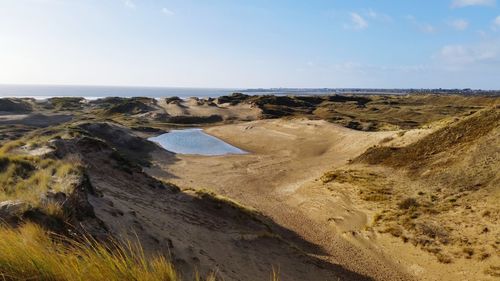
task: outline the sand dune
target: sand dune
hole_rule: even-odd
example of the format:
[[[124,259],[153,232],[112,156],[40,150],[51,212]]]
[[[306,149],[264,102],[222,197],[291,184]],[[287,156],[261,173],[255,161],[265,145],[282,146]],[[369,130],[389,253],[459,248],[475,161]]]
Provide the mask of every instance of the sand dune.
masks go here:
[[[178,161],[171,165],[162,165],[160,160],[157,167],[148,171],[153,175],[162,169],[170,174],[169,180],[185,188],[208,189],[260,210],[280,224],[296,232],[305,239],[321,246],[327,253],[320,258],[330,263],[339,264],[354,271],[374,277],[378,280],[393,280],[418,278],[424,280],[473,280],[475,276],[481,276],[479,280],[492,280],[490,275],[483,273],[499,259],[495,254],[485,262],[478,262],[476,258],[470,259],[456,258],[452,264],[443,264],[445,257],[430,255],[426,250],[392,238],[381,229],[373,226],[375,217],[383,204],[376,202],[378,194],[364,192],[363,185],[373,189],[397,186],[398,190],[409,197],[417,187],[416,181],[402,171],[391,169],[367,167],[349,163],[371,147],[406,146],[418,145],[433,137],[435,145],[420,145],[427,149],[452,149],[453,145],[446,143],[439,135],[454,139],[452,131],[463,123],[438,123],[426,129],[409,130],[402,134],[398,132],[360,132],[322,121],[299,119],[262,120],[233,125],[218,126],[207,128],[207,132],[252,153],[244,156],[205,157],[178,155]],[[497,111],[493,109],[475,114],[472,118],[458,119],[477,127],[476,132],[487,134],[498,127]],[[329,170],[345,170],[348,174],[359,173],[343,184],[334,182],[325,185],[322,176]],[[405,152],[400,155],[402,161],[425,170],[430,168],[429,164],[420,163],[410,155],[419,156],[427,155],[425,151],[415,154]],[[498,209],[495,192],[485,191],[490,196],[480,209],[496,213]],[[457,227],[462,219],[471,223],[480,231],[484,226],[477,218],[474,222],[455,211],[443,215],[441,219],[456,215]],[[463,144],[468,138],[476,142],[475,130],[466,129],[455,133]],[[483,174],[493,188],[496,184],[494,166],[490,163],[483,166],[489,174]],[[447,180],[437,176],[440,169],[434,168],[434,179],[420,185],[432,185]],[[462,170],[462,185],[468,180],[476,181],[480,178]],[[493,132],[492,138],[486,139],[478,147],[498,142],[498,134]],[[496,229],[483,243],[494,243]],[[489,154],[497,155],[498,145],[492,145]],[[472,155],[462,159],[476,159],[479,153],[471,151]],[[469,205],[478,203],[475,195],[469,198]],[[391,201],[397,204],[400,199],[393,193]],[[487,222],[489,232],[497,227]],[[480,257],[482,249],[476,249],[476,256]],[[453,173],[454,168],[448,166],[447,173]],[[471,162],[467,162],[469,169],[473,169]],[[468,270],[459,269],[464,267],[472,268]],[[446,163],[459,163],[455,160]],[[446,155],[463,155],[454,153]]]
[[[74,235],[84,229],[99,239],[139,239],[148,255],[161,254],[169,257],[184,276],[189,277],[198,271],[205,275],[212,271],[225,280],[267,280],[274,268],[284,280],[492,280],[498,276],[499,166],[499,117],[495,97],[431,96],[386,97],[378,96],[273,97],[237,95],[216,99],[189,99],[109,98],[90,102],[77,98],[42,101],[25,100],[31,112],[11,112],[0,115],[2,167],[9,176],[0,180],[10,188],[26,188],[38,183],[36,192],[27,194],[3,192],[4,198],[11,199],[15,196],[35,201],[37,205],[14,201],[2,202],[2,210],[19,206],[29,206],[25,213],[8,214],[9,222],[32,221],[64,235]],[[250,153],[245,155],[203,156],[173,154],[146,139],[175,128],[202,126],[206,132]],[[53,200],[61,204],[64,216],[53,215]],[[76,226],[66,230],[65,223]]]
[[[329,169],[346,164],[348,159],[352,158],[389,136],[394,136],[395,132],[384,132],[368,133],[356,131],[322,121],[314,121],[302,119],[292,120],[265,120],[233,125],[220,126],[208,128],[207,132],[243,149],[250,151],[250,155],[238,155],[219,157],[177,156],[178,162],[162,166],[159,158],[158,165],[173,176],[167,179],[185,188],[205,188],[234,199],[244,204],[258,209],[281,225],[291,229],[307,240],[319,245],[326,251],[320,258],[329,263],[339,264],[356,272],[375,277],[379,280],[411,280],[404,270],[376,251],[360,247],[351,241],[354,233],[359,236],[367,222],[366,215],[360,211],[346,198],[332,198],[327,190],[316,186],[315,181]],[[147,171],[155,176],[158,168],[154,168]],[[333,217],[339,218],[336,222]]]

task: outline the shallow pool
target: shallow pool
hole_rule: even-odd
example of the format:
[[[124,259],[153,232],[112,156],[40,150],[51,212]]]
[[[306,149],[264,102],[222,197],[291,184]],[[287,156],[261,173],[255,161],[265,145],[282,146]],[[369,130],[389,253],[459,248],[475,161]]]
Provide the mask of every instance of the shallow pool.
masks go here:
[[[195,129],[172,130],[168,133],[160,135],[156,137],[149,138],[149,140],[157,143],[167,150],[179,154],[193,154],[210,156],[230,154],[244,154],[248,153],[213,136],[204,133],[202,129]]]

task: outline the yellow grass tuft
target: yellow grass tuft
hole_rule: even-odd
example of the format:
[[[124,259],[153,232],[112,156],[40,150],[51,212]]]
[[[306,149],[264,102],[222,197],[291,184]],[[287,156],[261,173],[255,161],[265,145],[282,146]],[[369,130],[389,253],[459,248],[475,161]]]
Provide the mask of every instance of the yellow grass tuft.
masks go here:
[[[105,246],[89,238],[84,242],[77,242],[53,235],[48,234],[38,226],[31,224],[27,224],[17,229],[13,229],[6,227],[0,227],[0,276],[1,280],[62,280],[66,281],[101,280],[117,281],[128,280],[154,281],[158,280],[171,281],[180,281],[181,277],[176,271],[173,265],[163,257],[158,256],[150,258],[146,257],[141,247],[133,243],[119,244],[115,243],[111,246]],[[211,276],[208,280],[216,280]]]
[[[77,182],[81,172],[78,163],[62,160],[47,159],[42,157],[36,156],[9,154],[0,154],[0,201],[9,200],[13,199],[27,201],[36,205],[40,199],[42,194],[48,191],[59,192],[64,192],[70,190],[75,182]]]
[[[6,143],[0,147],[0,155],[7,153],[15,149],[16,148],[23,146],[25,144],[24,142],[19,140],[14,140],[16,141],[11,141]]]

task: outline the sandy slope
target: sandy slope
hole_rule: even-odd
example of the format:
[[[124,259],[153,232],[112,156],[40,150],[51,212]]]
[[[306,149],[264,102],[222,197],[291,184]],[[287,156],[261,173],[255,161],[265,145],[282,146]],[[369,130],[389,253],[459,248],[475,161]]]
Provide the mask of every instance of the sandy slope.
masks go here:
[[[168,103],[163,99],[158,101],[158,105],[165,110],[166,113],[172,116],[199,116],[201,117],[215,115],[221,116],[225,120],[237,119],[238,120],[254,120],[259,119],[261,113],[260,109],[247,103],[243,103],[235,105],[208,103],[205,101],[200,101],[194,98],[189,98],[191,99],[184,100],[174,103]]]
[[[395,132],[382,132],[370,133],[355,131],[323,121],[315,121],[299,119],[289,120],[264,120],[234,125],[228,125],[209,128],[207,132],[250,152],[252,154],[217,157],[206,157],[177,155],[178,161],[161,165],[162,159],[156,158],[160,167],[170,175],[167,179],[184,188],[207,189],[234,199],[246,205],[256,208],[272,218],[279,224],[294,231],[306,240],[322,247],[325,252],[316,256],[323,260],[372,277],[378,280],[411,280],[410,276],[405,273],[403,269],[386,257],[370,244],[368,234],[363,231],[367,222],[367,216],[352,204],[348,196],[334,197],[315,181],[326,171],[341,165],[387,137],[397,137]],[[166,176],[159,168],[153,168],[148,172],[157,176]]]
[[[365,276],[336,265],[328,263],[308,253],[323,254],[322,250],[293,233],[269,220],[263,221],[256,218],[256,214],[247,212],[226,202],[213,200],[199,195],[191,191],[183,192],[176,192],[167,188],[160,188],[161,184],[145,174],[137,170],[133,172],[116,168],[117,162],[110,162],[109,149],[102,149],[93,144],[87,145],[83,142],[77,142],[77,148],[84,154],[88,175],[93,187],[99,191],[100,196],[90,196],[90,201],[98,218],[104,222],[110,232],[117,238],[138,239],[148,254],[161,254],[169,257],[188,280],[198,271],[204,277],[212,270],[223,280],[268,280],[273,269],[277,271],[283,280],[299,281],[304,280],[373,280]],[[279,236],[292,239],[303,246],[299,249],[292,246]],[[172,155],[166,152],[158,151],[157,156],[172,160]]]

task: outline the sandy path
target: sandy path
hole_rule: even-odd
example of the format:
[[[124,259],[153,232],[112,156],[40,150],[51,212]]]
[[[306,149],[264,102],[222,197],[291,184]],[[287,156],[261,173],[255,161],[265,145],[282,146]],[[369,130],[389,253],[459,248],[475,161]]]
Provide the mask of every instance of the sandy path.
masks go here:
[[[379,280],[406,280],[410,279],[401,268],[382,255],[372,243],[368,233],[363,232],[368,217],[350,202],[348,196],[334,196],[316,181],[323,173],[345,163],[371,146],[390,136],[394,136],[395,132],[382,132],[370,133],[355,131],[323,121],[299,120],[261,120],[241,124],[220,126],[209,128],[207,132],[252,153],[248,155],[239,155],[208,157],[177,155],[178,161],[172,165],[165,165],[161,168],[173,176],[169,180],[184,188],[209,189],[260,210],[281,225],[294,231],[307,240],[322,247],[328,254],[319,257],[331,263],[339,264],[348,269],[371,276]],[[159,175],[154,169],[149,172]]]

